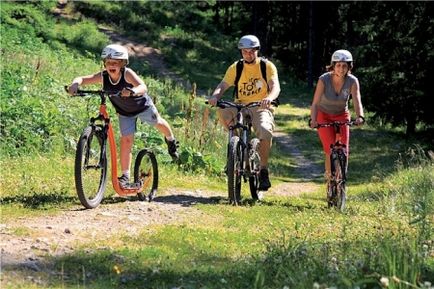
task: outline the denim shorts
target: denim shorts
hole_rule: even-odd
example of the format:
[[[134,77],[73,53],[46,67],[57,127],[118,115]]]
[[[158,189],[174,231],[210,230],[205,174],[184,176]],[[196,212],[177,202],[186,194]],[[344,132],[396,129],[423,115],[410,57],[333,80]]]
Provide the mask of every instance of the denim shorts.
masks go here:
[[[128,116],[118,115],[119,120],[119,124],[121,136],[125,136],[133,134],[136,132],[136,124],[138,117],[142,123],[146,123],[153,126],[158,123],[159,114],[157,109],[153,103],[151,102],[149,107],[144,111],[134,116]]]

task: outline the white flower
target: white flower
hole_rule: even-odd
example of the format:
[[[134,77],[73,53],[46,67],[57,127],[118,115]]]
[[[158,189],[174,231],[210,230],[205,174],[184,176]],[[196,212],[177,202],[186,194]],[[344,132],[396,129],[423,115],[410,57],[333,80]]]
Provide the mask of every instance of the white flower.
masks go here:
[[[380,280],[381,286],[385,288],[387,288],[389,285],[389,279],[386,277],[381,277]]]

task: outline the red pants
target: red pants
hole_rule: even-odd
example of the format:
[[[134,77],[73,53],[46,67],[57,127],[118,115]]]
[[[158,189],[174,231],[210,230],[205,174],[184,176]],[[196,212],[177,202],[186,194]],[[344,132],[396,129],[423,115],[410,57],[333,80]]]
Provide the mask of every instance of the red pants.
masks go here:
[[[334,126],[330,127],[318,128],[318,134],[322,144],[324,152],[328,155],[330,154],[330,146],[335,143],[336,139],[336,134]],[[342,122],[350,120],[350,115],[349,111],[345,112],[341,114],[335,115],[325,113],[318,109],[317,118],[317,122],[320,124],[336,121],[340,121]],[[349,128],[346,124],[340,127],[341,139],[341,143],[346,145],[347,156],[349,153]]]

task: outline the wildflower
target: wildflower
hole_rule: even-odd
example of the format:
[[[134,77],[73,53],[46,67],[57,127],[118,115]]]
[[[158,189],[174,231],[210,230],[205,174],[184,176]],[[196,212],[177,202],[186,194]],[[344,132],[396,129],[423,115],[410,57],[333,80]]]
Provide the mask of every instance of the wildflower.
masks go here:
[[[380,283],[382,287],[387,288],[389,285],[389,279],[386,277],[381,277],[380,279]]]
[[[394,276],[393,275],[392,279],[394,282],[398,283],[402,282],[401,281],[398,277]]]
[[[116,274],[120,274],[121,272],[120,266],[119,268],[117,265],[114,265],[113,269]]]

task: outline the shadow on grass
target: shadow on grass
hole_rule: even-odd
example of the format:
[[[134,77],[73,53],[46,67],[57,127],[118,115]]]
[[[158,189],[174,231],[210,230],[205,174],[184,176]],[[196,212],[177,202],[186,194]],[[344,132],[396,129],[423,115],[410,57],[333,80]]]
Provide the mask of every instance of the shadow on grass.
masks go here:
[[[294,288],[311,288],[314,282],[334,284],[340,288],[348,288],[348,279],[360,285],[377,284],[380,276],[372,273],[384,271],[384,258],[393,257],[388,269],[395,269],[403,280],[412,280],[412,276],[419,276],[420,280],[426,280],[433,273],[431,268],[425,267],[419,259],[409,270],[401,268],[400,264],[409,264],[419,253],[412,245],[416,236],[400,234],[396,236],[393,231],[385,233],[391,236],[384,239],[384,227],[379,231],[373,231],[371,236],[360,237],[354,240],[306,241],[295,232],[282,235],[276,235],[274,240],[266,243],[266,251],[259,255],[253,254],[238,258],[217,249],[204,251],[202,242],[182,242],[176,235],[166,241],[177,247],[175,256],[163,248],[166,244],[157,239],[158,243],[152,243],[146,246],[140,238],[131,240],[132,247],[119,249],[105,248],[82,251],[77,251],[72,254],[54,257],[37,267],[42,271],[50,272],[43,281],[66,288],[76,288],[78,283],[86,288],[257,288],[259,284],[267,284],[267,288],[281,288],[287,286]],[[345,266],[339,266],[339,274],[332,274],[331,264],[337,260],[345,260]],[[14,269],[26,269],[17,264]],[[5,271],[11,271],[11,267],[4,267]],[[374,286],[361,286],[367,288],[378,288]],[[134,242],[143,245],[137,247]]]
[[[218,204],[224,202],[225,202],[225,198],[221,197],[206,197],[187,195],[171,195],[169,196],[158,196],[152,201],[154,202],[170,204],[179,204],[184,207],[188,207],[193,206],[199,204]]]
[[[21,204],[24,208],[35,209],[44,209],[50,207],[57,207],[73,203],[77,203],[78,198],[67,195],[66,192],[53,192],[51,193],[34,193],[31,195],[25,195],[11,196],[5,197],[0,199],[0,204]]]

